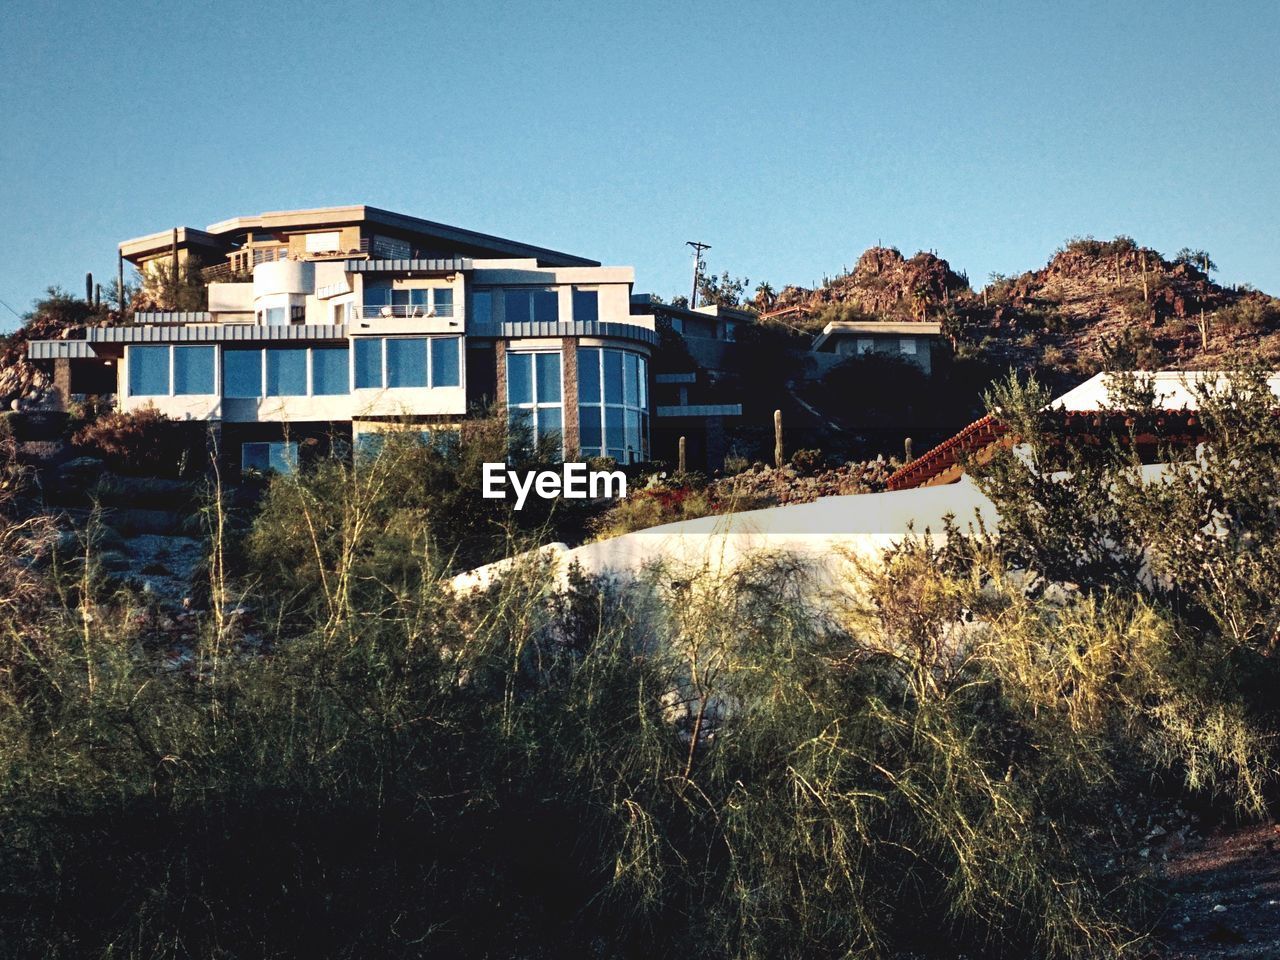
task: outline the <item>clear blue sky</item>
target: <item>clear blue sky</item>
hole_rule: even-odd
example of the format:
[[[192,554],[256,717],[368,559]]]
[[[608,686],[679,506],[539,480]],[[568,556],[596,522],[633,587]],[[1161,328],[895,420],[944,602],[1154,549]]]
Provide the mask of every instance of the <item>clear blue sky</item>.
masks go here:
[[[671,296],[689,288],[688,239],[708,241],[710,267],[780,286],[838,273],[878,239],[905,250],[935,249],[980,285],[991,271],[1012,272],[1041,265],[1069,235],[1126,233],[1169,254],[1184,245],[1210,250],[1226,282],[1248,282],[1280,294],[1280,5],[1167,3],[635,2],[381,2],[29,2],[6,6],[0,26],[0,298],[21,312],[50,283],[81,291],[86,269],[110,280],[119,239],[263,210],[363,202],[637,267],[637,288]]]

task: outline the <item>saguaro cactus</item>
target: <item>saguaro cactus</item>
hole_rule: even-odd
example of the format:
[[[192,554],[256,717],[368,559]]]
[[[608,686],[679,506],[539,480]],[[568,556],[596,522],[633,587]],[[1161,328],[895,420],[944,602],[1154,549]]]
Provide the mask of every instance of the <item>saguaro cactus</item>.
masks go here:
[[[776,468],[781,468],[784,463],[784,455],[782,413],[780,409],[774,411],[774,422],[775,444],[774,454],[775,464]]]
[[[686,436],[679,436],[678,447],[678,472],[682,474],[686,473]]]
[[[913,459],[913,441],[911,437],[906,437],[904,440],[904,463],[910,463]]]

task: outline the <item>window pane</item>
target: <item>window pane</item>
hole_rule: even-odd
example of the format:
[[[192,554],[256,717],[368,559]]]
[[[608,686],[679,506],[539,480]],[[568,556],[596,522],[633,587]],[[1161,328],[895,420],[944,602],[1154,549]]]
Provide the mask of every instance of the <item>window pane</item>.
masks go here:
[[[577,359],[578,363],[579,401],[585,403],[600,403],[600,350],[591,348],[578,349]]]
[[[460,386],[459,356],[459,338],[436,338],[431,341],[432,387]]]
[[[508,353],[507,358],[507,388],[509,405],[532,402],[532,354]]]
[[[492,294],[488,291],[474,293],[472,297],[471,320],[480,324],[489,324],[492,319]]]
[[[382,340],[378,338],[361,338],[354,341],[355,357],[355,389],[382,388]]]
[[[372,460],[377,458],[382,452],[384,445],[384,434],[377,432],[366,432],[358,435],[356,451],[358,459]]]
[[[573,321],[578,322],[594,322],[598,320],[598,291],[592,290],[583,290],[575,288],[573,292]]]
[[[638,357],[639,397],[639,406],[643,408],[647,409],[647,360],[642,357]]]
[[[605,403],[622,403],[623,397],[623,367],[622,352],[614,350],[604,350],[603,355],[605,398]]]
[[[386,340],[387,386],[393,388],[427,387],[427,347],[425,338],[412,338],[410,339],[390,339]]]
[[[437,288],[434,292],[434,309],[437,316],[448,317],[453,316],[453,290]]]
[[[625,452],[624,412],[621,408],[611,407],[605,407],[605,437],[606,455],[612,457],[622,463],[626,463]]]
[[[296,468],[298,463],[298,443],[292,442],[273,442],[268,444],[269,450],[268,468],[282,474],[292,473]]]
[[[558,293],[554,290],[535,290],[533,294],[533,320],[540,322],[553,322],[558,320]]]
[[[313,395],[336,395],[349,393],[349,351],[347,347],[325,347],[312,349],[313,369],[312,373]]]
[[[129,391],[131,396],[167,396],[169,392],[169,346],[136,347],[129,347],[128,355],[129,377]]]
[[[509,408],[509,428],[512,439],[522,442],[532,439],[531,435],[533,416],[533,411],[528,408]]]
[[[538,440],[553,438],[560,443],[562,439],[562,410],[558,407],[553,408],[539,408],[537,412]]]
[[[535,353],[536,370],[537,398],[538,403],[558,403],[561,399],[561,376],[560,353]]]
[[[431,290],[425,289],[414,289],[409,291],[410,297],[409,303],[425,307],[429,305],[430,295]]]
[[[638,357],[632,353],[624,353],[624,403],[629,406],[635,406],[638,401]]]
[[[307,352],[304,348],[268,348],[266,352],[266,396],[304,396],[307,392],[306,372]]]
[[[283,325],[288,323],[285,308],[281,307],[266,308],[265,315],[267,325]]]
[[[510,323],[528,322],[531,318],[530,313],[530,296],[528,290],[507,290],[505,294],[505,322]]]
[[[626,414],[626,445],[628,452],[628,463],[641,459],[642,445],[640,431],[640,415],[638,411],[628,410]]]
[[[586,451],[590,448],[597,449],[602,446],[602,428],[600,407],[583,405],[580,409],[579,418],[580,442],[584,455],[589,455]]]
[[[269,443],[243,443],[242,448],[241,468],[243,472],[266,472],[269,464]]]
[[[214,369],[215,363],[214,358],[215,350],[214,346],[196,346],[192,347],[175,347],[173,359],[174,393],[180,395],[210,395],[216,393]]]
[[[390,303],[390,287],[382,283],[366,283],[363,292],[363,305],[376,307]]]
[[[259,398],[262,394],[262,351],[258,349],[224,349],[222,358],[223,368],[223,393],[226,398]]]

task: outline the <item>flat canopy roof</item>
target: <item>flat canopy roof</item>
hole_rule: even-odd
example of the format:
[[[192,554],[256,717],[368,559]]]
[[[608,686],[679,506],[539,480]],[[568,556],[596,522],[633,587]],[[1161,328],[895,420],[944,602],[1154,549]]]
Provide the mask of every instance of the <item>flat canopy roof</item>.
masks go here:
[[[869,321],[834,321],[827,324],[820,335],[814,340],[811,350],[819,350],[832,338],[844,336],[941,336],[942,330],[940,322],[915,321],[893,322]]]
[[[179,227],[179,245],[195,245],[226,248],[235,236],[252,231],[273,232],[295,232],[358,224],[381,227],[397,234],[421,237],[458,245],[463,252],[489,254],[504,257],[534,258],[549,266],[599,266],[600,262],[562,252],[364,205],[341,206],[270,212],[232,218],[211,224],[203,231],[187,227]],[[129,260],[148,254],[163,252],[172,242],[172,230],[125,241],[119,245],[121,253]]]

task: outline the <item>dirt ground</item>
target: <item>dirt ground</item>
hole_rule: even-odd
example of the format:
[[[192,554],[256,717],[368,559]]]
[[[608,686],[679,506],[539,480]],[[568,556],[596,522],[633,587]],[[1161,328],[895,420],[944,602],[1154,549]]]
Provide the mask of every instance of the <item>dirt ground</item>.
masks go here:
[[[1280,825],[1266,824],[1217,831],[1202,839],[1190,842],[1162,868],[1164,885],[1171,898],[1162,921],[1155,934],[1165,947],[1154,955],[1162,960],[1206,960],[1211,957],[1231,960],[1280,960]]]

